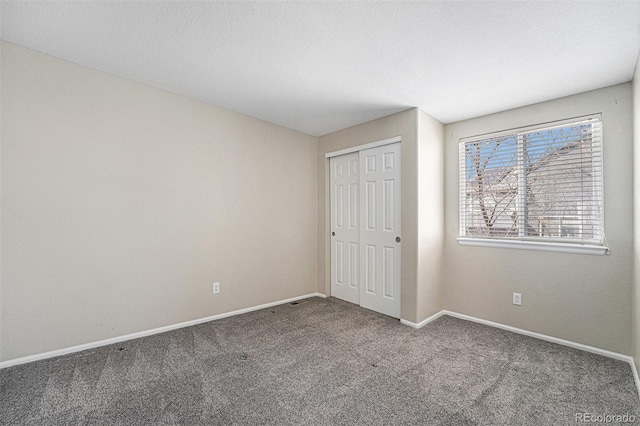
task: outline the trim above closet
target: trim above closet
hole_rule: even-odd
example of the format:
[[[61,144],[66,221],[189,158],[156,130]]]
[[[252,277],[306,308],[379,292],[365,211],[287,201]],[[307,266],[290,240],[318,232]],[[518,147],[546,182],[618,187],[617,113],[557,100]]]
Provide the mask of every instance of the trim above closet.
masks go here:
[[[381,146],[396,143],[401,141],[401,136],[394,137],[361,145],[337,151],[331,152],[325,154],[325,158],[329,158],[341,155],[347,154]]]

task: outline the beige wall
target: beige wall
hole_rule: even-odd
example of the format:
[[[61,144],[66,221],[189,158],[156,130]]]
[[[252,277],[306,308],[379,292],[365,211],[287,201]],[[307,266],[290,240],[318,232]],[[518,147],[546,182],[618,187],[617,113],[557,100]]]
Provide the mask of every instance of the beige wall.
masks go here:
[[[632,163],[631,84],[627,83],[585,93],[452,124],[446,126],[445,171],[445,283],[444,305],[445,309],[624,354],[631,354],[632,238]],[[458,227],[458,142],[460,138],[489,132],[584,115],[602,112],[604,137],[605,231],[611,251],[611,255],[599,256],[464,246],[457,245]],[[512,305],[512,292],[522,293],[522,306]]]
[[[625,84],[444,126],[422,111],[413,109],[317,138],[62,61],[3,42],[1,62],[0,255],[0,361],[113,337],[319,291],[330,294],[328,164],[324,154],[395,136],[402,136],[402,282],[402,318],[415,323],[446,309],[626,354],[640,353],[640,326],[631,327],[640,321],[640,295],[632,292],[632,260],[640,258],[639,228],[632,252],[632,94],[635,104],[635,148],[640,147],[639,84]],[[612,250],[609,257],[461,246],[456,243],[458,232],[458,140],[464,136],[599,112],[603,114],[605,141],[605,230]],[[640,223],[640,177],[635,176],[636,223]],[[523,293],[523,306],[511,305],[511,292]],[[211,295],[211,282],[221,281],[221,294]],[[635,151],[635,166],[640,169],[640,148]]]
[[[2,199],[1,195],[2,179],[2,137],[4,133],[2,107],[2,93],[3,95],[2,82],[3,78],[2,71],[3,57],[2,52],[4,45],[0,40],[0,361],[2,361],[2,354],[3,350],[2,339],[2,299],[3,301],[2,292],[2,221]]]
[[[442,165],[442,157],[425,158],[426,154],[439,152],[437,146],[442,146],[442,125],[426,114],[414,108],[406,111],[319,137],[318,149],[318,292],[330,295],[330,258],[329,245],[330,217],[328,161],[325,157],[326,153],[332,152],[397,136],[402,138],[402,266],[401,318],[413,322],[418,322],[425,318],[425,313],[440,310],[439,292],[441,285],[437,263],[434,271],[419,271],[419,264],[428,267],[432,266],[432,260],[421,261],[421,256],[428,256],[428,251],[436,248],[425,245],[418,246],[419,226],[419,197],[431,197],[437,200],[442,190],[426,184],[419,192],[418,169],[419,158],[426,160],[425,171],[421,178],[438,175],[438,164]],[[423,129],[424,133],[422,137],[418,138],[418,127]],[[427,228],[421,228],[422,235],[429,235]]]
[[[634,174],[633,178],[634,186],[633,198],[634,202],[634,240],[633,253],[634,275],[633,298],[633,331],[632,335],[633,347],[633,354],[637,369],[640,370],[640,290],[638,287],[640,284],[640,56],[637,62],[632,85],[633,113],[633,164]]]
[[[416,322],[420,322],[443,309],[443,272],[444,260],[443,256],[444,236],[444,126],[425,112],[418,110],[418,154],[417,158],[418,176],[418,246],[417,309]]]
[[[315,292],[317,284],[317,138],[27,50],[14,45],[2,43],[1,223],[2,227],[1,316],[1,360],[7,360],[199,318]],[[221,294],[212,295],[211,282],[221,281]]]

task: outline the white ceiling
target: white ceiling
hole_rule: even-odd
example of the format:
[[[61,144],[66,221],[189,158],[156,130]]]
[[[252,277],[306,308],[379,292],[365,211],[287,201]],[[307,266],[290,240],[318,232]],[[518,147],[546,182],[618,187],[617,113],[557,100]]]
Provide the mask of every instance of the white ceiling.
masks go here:
[[[417,106],[444,123],[461,120],[631,80],[640,45],[640,1],[470,2],[182,2],[66,2],[1,2],[1,39],[83,65],[314,135],[320,135]]]

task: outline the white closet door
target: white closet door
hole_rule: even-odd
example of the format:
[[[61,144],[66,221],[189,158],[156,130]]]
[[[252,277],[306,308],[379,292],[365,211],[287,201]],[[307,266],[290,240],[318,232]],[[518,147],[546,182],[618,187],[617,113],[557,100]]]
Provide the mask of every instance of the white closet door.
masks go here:
[[[361,259],[360,266],[361,287],[360,292],[360,306],[400,319],[401,259],[401,226],[400,143],[359,151],[360,169],[360,255]]]
[[[359,275],[360,269],[359,258],[360,254],[359,241],[360,234],[359,191],[359,157],[357,152],[330,158],[330,165],[331,229],[331,295],[356,304],[360,303]]]

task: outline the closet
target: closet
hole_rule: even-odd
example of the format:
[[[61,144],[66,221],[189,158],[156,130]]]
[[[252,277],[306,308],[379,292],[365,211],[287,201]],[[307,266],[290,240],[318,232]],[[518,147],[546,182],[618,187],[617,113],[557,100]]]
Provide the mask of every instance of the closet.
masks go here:
[[[393,317],[400,319],[401,270],[401,143],[397,142],[345,154],[330,157],[331,243],[331,295]]]

